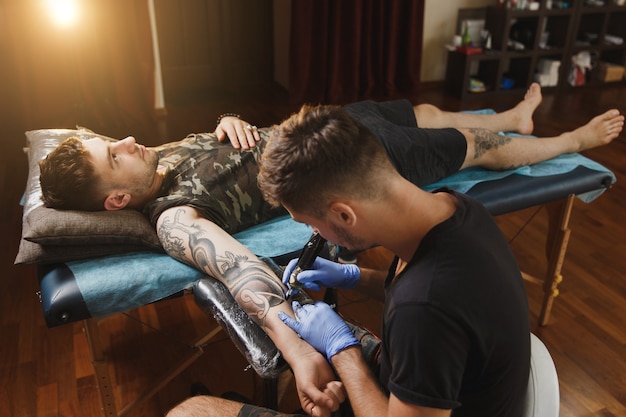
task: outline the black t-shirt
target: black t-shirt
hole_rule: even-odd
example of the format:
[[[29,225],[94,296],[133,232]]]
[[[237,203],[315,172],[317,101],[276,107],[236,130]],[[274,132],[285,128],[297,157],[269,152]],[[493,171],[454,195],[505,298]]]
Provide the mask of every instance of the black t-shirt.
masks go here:
[[[506,241],[489,213],[481,204],[466,196],[451,192],[459,201],[457,210],[451,218],[433,228],[424,238],[414,256],[399,275],[394,278],[395,261],[386,284],[386,302],[384,311],[380,377],[383,386],[403,401],[426,407],[453,409],[453,416],[474,416],[507,417],[520,416],[529,376],[530,350],[530,333],[527,297],[519,269]]]

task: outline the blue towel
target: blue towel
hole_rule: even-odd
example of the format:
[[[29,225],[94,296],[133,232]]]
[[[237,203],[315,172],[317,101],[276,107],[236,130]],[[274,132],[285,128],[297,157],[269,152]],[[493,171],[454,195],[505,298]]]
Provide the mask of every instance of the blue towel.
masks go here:
[[[73,274],[88,309],[93,317],[100,317],[129,310],[164,298],[190,287],[205,275],[194,268],[176,260],[167,254],[148,252],[139,252],[78,261],[67,262],[66,264]],[[311,227],[296,222],[286,215],[238,233],[234,237],[256,254],[263,257],[273,257],[300,250],[308,240],[312,232]]]
[[[232,236],[258,256],[263,257],[275,257],[300,250],[306,243],[312,234],[312,230],[310,226],[294,221],[288,214],[268,221],[259,225],[254,226]]]
[[[616,183],[616,177],[611,171],[596,162],[577,153],[562,155],[553,159],[532,165],[509,170],[499,171],[492,171],[477,167],[466,169],[423,188],[429,191],[441,187],[447,187],[458,191],[464,193],[479,183],[486,181],[501,179],[513,174],[535,177],[554,175],[566,173],[571,171],[580,165],[596,171],[609,173],[612,178],[612,183]],[[576,196],[586,203],[591,202],[606,190],[605,187],[597,190],[592,191]]]
[[[67,262],[66,264],[73,274],[88,309],[93,317],[100,317],[115,313],[122,312],[159,300],[189,287],[196,281],[205,276],[200,271],[178,261],[167,254],[150,252],[142,252],[96,258],[88,260]]]

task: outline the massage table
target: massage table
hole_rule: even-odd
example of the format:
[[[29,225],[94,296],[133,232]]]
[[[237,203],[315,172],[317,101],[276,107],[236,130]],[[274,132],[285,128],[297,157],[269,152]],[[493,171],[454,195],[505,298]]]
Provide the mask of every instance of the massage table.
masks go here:
[[[37,262],[40,281],[40,298],[46,323],[49,328],[83,320],[91,351],[105,415],[124,415],[142,400],[151,396],[202,355],[204,344],[223,329],[264,382],[264,406],[276,407],[276,382],[279,374],[287,367],[271,340],[238,306],[224,285],[213,279],[155,249],[155,248],[67,261]],[[448,187],[476,198],[495,216],[535,206],[545,206],[548,210],[547,250],[547,267],[543,278],[523,273],[525,279],[543,286],[544,297],[539,318],[539,325],[546,325],[562,279],[561,272],[570,233],[569,219],[575,197],[590,203],[615,182],[616,178],[609,170],[580,154],[569,154],[538,164],[509,171],[490,171],[478,168],[468,169],[429,186],[427,190]],[[119,411],[116,406],[103,347],[96,322],[100,319],[160,300],[192,292],[195,301],[202,310],[214,318],[221,325],[192,342],[190,354],[132,402]],[[295,222],[287,215],[233,235],[280,274],[281,268],[291,258],[296,256],[311,234],[310,227]],[[29,151],[29,178],[24,205],[25,220],[36,200],[38,177],[36,162],[62,139],[73,132],[49,130],[42,133],[46,138],[46,150],[33,152],[42,131],[26,132]],[[33,263],[22,258],[15,263]],[[22,245],[29,244],[23,233]]]

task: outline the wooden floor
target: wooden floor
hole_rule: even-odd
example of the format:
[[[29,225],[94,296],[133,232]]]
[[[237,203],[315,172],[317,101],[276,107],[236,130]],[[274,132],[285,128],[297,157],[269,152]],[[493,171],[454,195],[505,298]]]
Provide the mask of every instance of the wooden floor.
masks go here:
[[[572,234],[563,271],[564,280],[548,326],[532,329],[544,342],[553,356],[560,379],[561,417],[626,416],[626,210],[626,139],[624,134],[610,146],[590,151],[585,154],[610,168],[618,177],[617,184],[590,205],[576,200],[571,221]],[[38,285],[34,267],[13,265],[21,229],[21,210],[19,203],[26,175],[26,162],[22,153],[23,135],[2,136],[3,151],[0,157],[0,194],[3,200],[0,216],[2,273],[0,284],[0,416],[100,416],[101,403],[82,323],[48,329],[44,323],[37,295]],[[189,350],[188,343],[201,333],[215,327],[215,322],[200,311],[189,296],[155,304],[100,321],[100,329],[104,331],[116,399],[120,408]],[[204,355],[129,416],[160,416],[170,407],[187,396],[191,382],[201,381],[215,394],[235,390],[253,398],[256,378],[229,340],[222,333],[206,346]],[[280,92],[233,95],[230,99],[213,99],[211,105],[199,102],[169,106],[167,138],[177,139],[192,131],[212,131],[216,116],[223,112],[238,112],[259,126],[277,123],[295,109]],[[572,129],[609,107],[617,107],[626,113],[626,86],[620,85],[598,90],[582,89],[572,93],[546,96],[535,117],[536,134],[541,137]],[[540,274],[544,266],[543,255],[544,211],[528,210],[499,217],[498,222],[511,244],[523,270]],[[449,110],[490,107],[500,111],[521,97],[505,98],[462,103],[443,94],[439,85],[424,89],[412,102],[430,102]],[[351,292],[341,295],[341,310],[348,317],[379,332],[381,305]],[[538,286],[527,284],[532,320],[536,323],[541,295]],[[291,390],[287,390],[281,406],[287,412],[295,407]],[[359,258],[361,262],[376,262],[378,253]],[[518,236],[517,231],[532,217],[530,224]],[[145,143],[155,143],[147,138],[137,138]]]

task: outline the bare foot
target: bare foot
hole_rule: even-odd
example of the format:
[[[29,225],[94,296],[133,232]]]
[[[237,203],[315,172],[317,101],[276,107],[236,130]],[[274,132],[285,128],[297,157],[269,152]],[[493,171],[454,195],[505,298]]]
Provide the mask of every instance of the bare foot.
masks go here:
[[[573,143],[578,148],[573,150],[577,152],[608,144],[620,135],[624,124],[624,117],[617,109],[612,109],[595,117],[586,124],[578,128],[573,131],[564,133],[563,136],[569,136]]]
[[[542,98],[541,87],[537,82],[531,84],[527,91],[523,100],[515,106],[512,110],[516,115],[517,125],[516,131],[521,134],[526,135],[532,134],[534,127],[533,119],[532,119],[534,112],[541,102]]]

